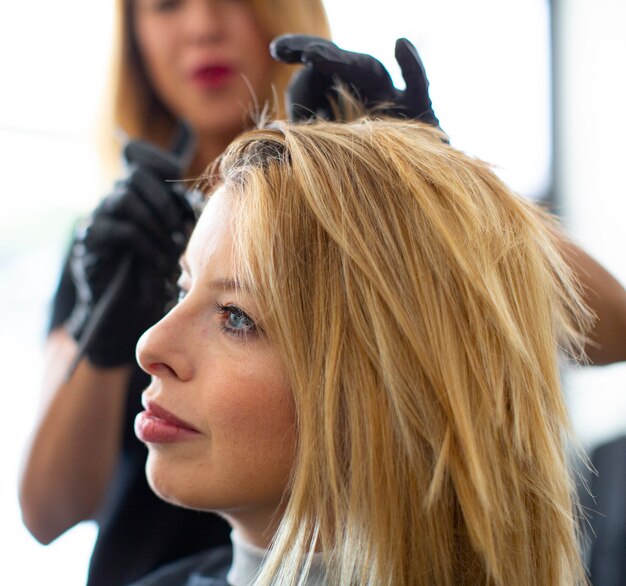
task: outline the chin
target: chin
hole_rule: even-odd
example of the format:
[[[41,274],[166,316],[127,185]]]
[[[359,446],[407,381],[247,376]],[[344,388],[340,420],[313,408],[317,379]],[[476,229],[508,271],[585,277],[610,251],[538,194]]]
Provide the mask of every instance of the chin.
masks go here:
[[[230,142],[236,138],[240,134],[248,127],[252,126],[251,118],[244,119],[241,115],[234,119],[225,118],[221,120],[213,120],[200,122],[197,127],[200,135],[208,137],[222,137],[223,140]]]
[[[232,140],[245,129],[253,126],[256,116],[251,98],[245,101],[240,98],[231,98],[228,102],[222,103],[212,108],[199,109],[199,112],[204,112],[204,115],[197,116],[192,121],[192,126],[196,127],[199,132],[208,136],[212,136],[219,135],[232,137]],[[242,109],[242,104],[245,104],[246,109]]]
[[[150,452],[146,464],[146,475],[149,486],[158,497],[171,504],[179,507],[201,511],[212,511],[233,506],[232,499],[233,490],[225,490],[211,483],[211,475],[203,476],[197,472],[202,468],[195,465],[191,462],[187,464],[178,459],[165,458],[162,454]]]
[[[151,450],[146,463],[146,475],[148,483],[153,492],[163,500],[171,504],[187,508],[198,509],[202,509],[198,501],[198,489],[193,481],[189,477],[184,470],[177,470],[177,466],[170,463],[162,462],[163,458],[157,454],[153,454]]]

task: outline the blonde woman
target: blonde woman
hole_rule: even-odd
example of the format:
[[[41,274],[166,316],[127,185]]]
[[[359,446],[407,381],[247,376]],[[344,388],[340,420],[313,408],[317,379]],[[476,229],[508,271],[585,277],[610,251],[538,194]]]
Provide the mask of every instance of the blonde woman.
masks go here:
[[[559,378],[559,361],[563,355],[579,357],[588,316],[568,266],[559,253],[550,217],[510,192],[485,164],[448,146],[439,131],[419,123],[365,120],[350,124],[276,125],[240,136],[221,158],[214,188],[183,257],[179,303],[139,340],[138,363],[152,378],[135,424],[138,437],[148,445],[147,477],[154,491],[167,501],[190,509],[216,511],[232,525],[234,549],[215,550],[174,564],[139,582],[142,586],[172,584],[306,584],[568,586],[585,582],[576,539],[577,511],[565,453],[568,424]]]

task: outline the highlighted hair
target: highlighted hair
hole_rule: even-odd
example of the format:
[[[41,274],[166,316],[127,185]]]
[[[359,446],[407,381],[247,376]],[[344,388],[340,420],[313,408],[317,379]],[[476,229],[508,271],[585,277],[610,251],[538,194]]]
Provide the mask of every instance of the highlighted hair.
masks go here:
[[[512,194],[485,164],[450,147],[440,132],[412,121],[363,120],[349,124],[275,125],[243,135],[232,144],[219,163],[220,178],[235,203],[237,272],[252,285],[269,335],[281,350],[294,396],[298,420],[298,454],[286,497],[287,507],[259,582],[298,585],[314,547],[324,552],[331,584],[410,585],[490,584],[507,586],[566,585],[585,583],[576,537],[577,513],[565,452],[568,424],[559,375],[559,350],[580,355],[588,315],[568,268],[556,250],[550,218],[536,206]]]

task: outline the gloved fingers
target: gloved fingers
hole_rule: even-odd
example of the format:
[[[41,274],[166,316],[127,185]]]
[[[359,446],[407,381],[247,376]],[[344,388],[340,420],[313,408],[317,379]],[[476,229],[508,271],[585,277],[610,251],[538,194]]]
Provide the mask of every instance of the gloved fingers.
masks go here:
[[[406,87],[402,101],[406,111],[405,115],[412,118],[420,118],[427,122],[439,125],[432,108],[432,103],[429,94],[429,84],[423,63],[415,46],[405,38],[401,38],[396,41],[395,56],[400,68]]]
[[[124,148],[123,154],[125,159],[129,165],[134,165],[145,168],[150,170],[159,177],[165,179],[179,179],[181,175],[180,162],[176,156],[161,149],[146,141],[137,139],[129,141]]]
[[[370,55],[346,51],[339,49],[334,50],[326,46],[315,45],[310,47],[303,56],[307,65],[317,71],[333,77],[334,85],[340,82],[350,90],[367,108],[385,102],[392,101],[396,93],[390,75],[380,61]]]
[[[116,190],[104,199],[93,214],[92,222],[97,223],[103,218],[109,218],[134,224],[160,247],[165,249],[175,246],[177,252],[182,251],[195,220],[193,210],[183,194],[168,189],[169,184],[142,168],[136,168],[130,176],[116,185]]]
[[[384,101],[390,98],[394,90],[393,84],[390,75],[380,61],[367,54],[346,51],[328,43],[312,43],[303,52],[302,59],[306,65],[314,70],[332,77],[357,91],[360,97],[369,103]]]
[[[275,38],[270,44],[270,53],[275,60],[285,63],[292,64],[302,63],[302,54],[305,48],[312,43],[317,42],[328,43],[333,44],[324,38],[309,35],[287,34]]]
[[[107,226],[118,223],[135,227],[135,230],[146,235],[153,243],[153,247],[161,248],[165,246],[170,233],[160,217],[155,214],[153,208],[147,203],[134,186],[127,184],[121,184],[118,190],[105,198],[94,213],[91,222],[91,227]],[[117,237],[115,230],[111,234],[111,238]]]
[[[429,85],[424,66],[417,50],[413,44],[407,38],[401,38],[396,40],[395,51],[395,57],[400,67],[407,89],[416,92],[427,95]]]
[[[164,232],[171,234],[175,232],[188,233],[195,223],[195,215],[191,206],[183,193],[183,183],[176,181],[169,181],[158,178],[145,168],[137,167],[128,179],[129,199],[137,194],[137,210],[144,209],[143,213],[158,223],[158,227],[151,223],[149,228],[159,230],[165,236]],[[140,223],[141,218],[135,218]]]
[[[80,241],[86,250],[85,257],[89,256],[99,260],[100,264],[107,264],[127,254],[132,254],[140,257],[150,264],[164,268],[172,262],[171,257],[175,256],[172,247],[164,248],[162,243],[147,234],[134,223],[114,218],[100,217],[97,221],[87,227]]]
[[[306,67],[339,80],[345,84],[354,88],[369,102],[381,101],[389,98],[394,88],[391,78],[382,63],[368,54],[347,51],[340,48],[334,43],[324,38],[304,35],[286,35],[273,40],[271,50],[274,58],[289,63],[303,63]]]
[[[335,81],[330,77],[311,69],[302,69],[293,76],[287,94],[287,108],[291,121],[308,120],[317,116],[326,119],[332,119],[332,110],[328,96],[334,95],[333,86]]]
[[[80,297],[83,301],[96,302],[111,283],[115,273],[125,257],[133,254],[127,251],[120,251],[120,253],[107,256],[93,253],[77,245],[72,255],[71,267],[73,279]]]

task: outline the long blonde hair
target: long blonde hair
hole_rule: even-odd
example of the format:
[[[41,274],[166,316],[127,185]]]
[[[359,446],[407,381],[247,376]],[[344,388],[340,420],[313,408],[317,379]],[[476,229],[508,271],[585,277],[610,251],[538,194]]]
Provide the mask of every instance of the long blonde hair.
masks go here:
[[[132,0],[115,0],[113,48],[109,74],[108,93],[103,103],[102,123],[100,127],[102,153],[109,159],[113,151],[119,153],[119,148],[113,145],[113,131],[119,128],[130,137],[145,139],[165,148],[175,128],[175,117],[158,97],[150,83],[139,53],[134,32]],[[264,32],[269,40],[286,33],[307,34],[330,38],[330,31],[322,0],[249,0]],[[292,66],[276,63],[268,80],[268,89],[273,88],[278,99],[274,107],[278,116],[282,116],[283,98],[289,79],[296,69]]]
[[[585,582],[577,545],[575,501],[564,446],[569,427],[559,377],[559,348],[580,356],[587,314],[569,270],[556,250],[550,218],[537,207],[511,193],[486,164],[450,147],[440,132],[416,122],[363,120],[355,123],[278,124],[242,135],[226,152],[216,170],[235,203],[238,272],[253,288],[268,334],[281,350],[295,399],[298,422],[298,453],[286,499],[287,506],[259,583],[297,584],[315,547],[325,556],[330,584],[555,586]]]

